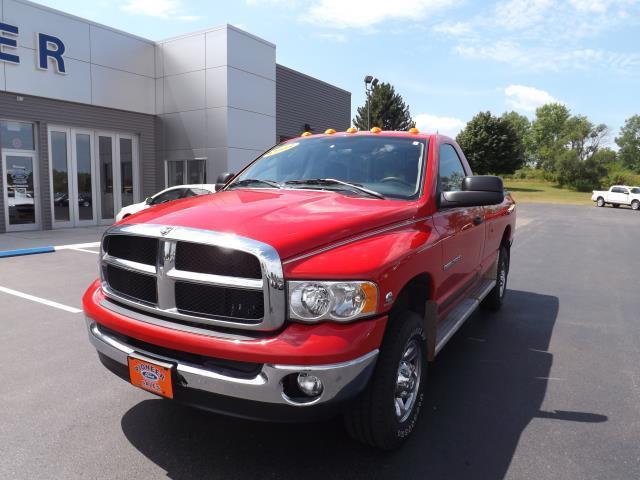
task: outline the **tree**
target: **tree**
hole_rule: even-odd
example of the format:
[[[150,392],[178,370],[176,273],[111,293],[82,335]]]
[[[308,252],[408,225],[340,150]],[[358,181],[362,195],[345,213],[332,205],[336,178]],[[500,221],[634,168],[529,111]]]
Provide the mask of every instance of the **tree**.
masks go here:
[[[523,143],[525,154],[525,164],[533,163],[533,155],[530,138],[531,124],[530,120],[524,115],[522,115],[514,111],[512,111],[503,113],[502,118],[511,124],[511,125],[515,130]]]
[[[589,121],[587,117],[580,115],[570,117],[565,124],[565,139],[570,149],[576,153],[579,160],[584,161],[598,151],[601,141],[605,138],[608,133],[608,127],[604,124],[595,125]]]
[[[620,136],[614,140],[619,147],[618,157],[627,168],[640,172],[640,115],[634,115],[627,119],[620,131]]]
[[[478,113],[457,136],[457,141],[464,152],[475,174],[507,174],[512,173],[523,165],[525,159],[524,152],[524,145],[522,139],[510,121],[502,117],[496,117],[487,111]]]
[[[566,141],[565,142],[566,124],[570,117],[570,113],[567,107],[558,103],[550,103],[539,107],[536,111],[536,117],[531,126],[531,134],[530,139],[534,155],[538,166],[550,172],[555,170],[555,164],[565,149]]]
[[[600,188],[603,177],[607,174],[607,170],[604,164],[599,161],[602,160],[595,155],[584,160],[580,159],[576,150],[565,150],[557,160],[556,167],[558,183],[562,186],[568,186],[578,191],[590,191],[594,189]]]
[[[416,125],[412,119],[409,110],[409,106],[405,104],[401,95],[397,93],[392,85],[388,83],[379,83],[371,88],[369,97],[363,106],[358,107],[356,117],[353,121],[354,125],[361,130],[367,130],[368,108],[370,101],[370,128],[376,126],[384,130],[406,130]]]

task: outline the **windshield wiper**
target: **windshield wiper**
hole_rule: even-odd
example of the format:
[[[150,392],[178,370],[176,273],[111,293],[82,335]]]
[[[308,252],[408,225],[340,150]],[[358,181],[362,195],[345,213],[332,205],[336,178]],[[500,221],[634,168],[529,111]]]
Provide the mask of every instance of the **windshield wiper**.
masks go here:
[[[260,184],[267,185],[273,188],[281,189],[282,188],[281,184],[271,180],[255,179],[247,178],[249,179],[244,179],[236,181],[227,187],[228,190],[237,186],[248,186],[254,184]]]
[[[284,185],[313,185],[323,186],[338,185],[347,187],[353,191],[358,191],[377,198],[385,199],[384,195],[378,192],[366,188],[360,185],[330,178],[320,179],[295,180],[286,181]]]

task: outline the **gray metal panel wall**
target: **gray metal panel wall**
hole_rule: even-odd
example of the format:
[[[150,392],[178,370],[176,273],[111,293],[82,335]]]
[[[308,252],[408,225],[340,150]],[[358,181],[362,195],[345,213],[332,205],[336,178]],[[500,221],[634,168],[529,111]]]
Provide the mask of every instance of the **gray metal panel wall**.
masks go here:
[[[314,133],[321,133],[329,127],[339,131],[347,129],[351,123],[351,93],[347,91],[291,69],[277,64],[276,69],[276,132],[278,139],[282,137],[292,137],[300,135],[305,124],[309,124],[312,128]]]
[[[30,121],[36,123],[39,161],[40,214],[42,229],[51,229],[51,195],[49,181],[49,161],[47,135],[47,127],[49,123],[66,126],[108,130],[117,132],[137,134],[139,138],[140,177],[141,181],[142,197],[155,193],[162,184],[158,183],[156,156],[156,129],[155,116],[151,115],[112,109],[24,95],[22,101],[18,101],[16,94],[0,92],[0,118],[5,119]],[[0,233],[5,231],[4,204],[4,196],[0,194]],[[0,192],[2,192],[5,176],[5,172],[0,172]]]

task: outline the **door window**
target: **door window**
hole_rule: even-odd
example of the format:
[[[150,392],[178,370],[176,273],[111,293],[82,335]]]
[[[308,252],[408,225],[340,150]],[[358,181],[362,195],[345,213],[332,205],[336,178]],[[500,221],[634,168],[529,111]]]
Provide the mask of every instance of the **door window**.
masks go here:
[[[67,140],[67,134],[63,131],[50,131],[51,155],[52,182],[53,190],[54,222],[69,222],[71,219],[71,214],[70,199],[71,195],[69,181],[69,160]]]
[[[120,137],[120,159],[121,181],[121,203],[122,207],[130,205],[134,203],[134,195],[133,186],[134,182],[133,177],[133,152],[132,139]]]
[[[460,191],[462,187],[462,182],[466,175],[459,157],[453,146],[449,144],[444,144],[440,147],[439,156],[438,192]]]
[[[188,182],[186,183],[193,184],[200,184],[205,183],[205,160],[187,160],[187,164]]]
[[[16,155],[6,154],[4,157],[4,164],[6,175],[8,214],[9,225],[23,225],[36,223],[36,202],[34,174],[34,157],[25,155]]]
[[[76,133],[75,137],[76,151],[77,187],[78,197],[78,218],[80,221],[93,220],[92,162],[91,145],[91,134]]]
[[[189,184],[201,184],[206,183],[206,162],[202,159],[193,159],[189,160],[170,160],[166,162],[167,182],[167,187]]]
[[[182,185],[185,183],[184,178],[184,161],[167,161],[167,186],[169,187],[178,185]]]
[[[162,193],[153,198],[151,205],[155,205],[182,198],[185,189],[177,188]]]
[[[98,145],[98,152],[100,171],[100,187],[101,209],[101,219],[110,219],[114,217],[113,163],[113,146],[112,137],[108,136],[99,136]]]
[[[33,123],[3,120],[0,123],[0,141],[3,149],[22,150],[29,150],[33,151],[35,149],[34,134],[34,127]]]

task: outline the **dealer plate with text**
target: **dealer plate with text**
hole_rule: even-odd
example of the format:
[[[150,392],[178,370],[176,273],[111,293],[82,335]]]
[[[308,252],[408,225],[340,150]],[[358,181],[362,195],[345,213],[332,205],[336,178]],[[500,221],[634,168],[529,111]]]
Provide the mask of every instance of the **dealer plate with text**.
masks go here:
[[[128,361],[130,381],[133,385],[161,396],[169,398],[173,398],[173,390],[171,370],[171,364],[147,360],[136,356],[129,356]]]

